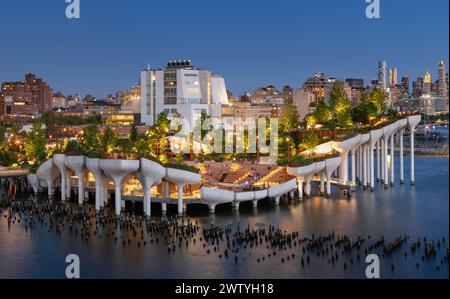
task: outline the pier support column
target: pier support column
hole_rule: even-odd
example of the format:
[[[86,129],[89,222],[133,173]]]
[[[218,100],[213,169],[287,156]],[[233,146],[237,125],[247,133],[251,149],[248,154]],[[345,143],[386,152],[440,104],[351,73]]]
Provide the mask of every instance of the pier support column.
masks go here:
[[[95,207],[96,211],[99,211],[101,207],[102,195],[102,190],[103,184],[101,176],[97,176],[95,179]]]
[[[210,204],[208,205],[209,207],[209,212],[211,213],[215,213],[215,210],[216,204]]]
[[[352,183],[352,187],[355,187],[356,185],[356,168],[355,170],[356,156],[355,158],[356,153],[355,149],[352,149],[351,152],[351,173]]]
[[[329,172],[326,174],[327,178],[327,197],[330,198],[331,196],[331,176],[332,172]]]
[[[377,152],[376,161],[377,165],[375,166],[377,167],[376,172],[376,178],[377,182],[380,181],[381,176],[380,175],[380,145],[381,139],[379,139],[376,144],[376,154]]]
[[[78,204],[81,205],[83,204],[84,198],[84,182],[85,178],[84,177],[84,173],[77,173],[78,181]]]
[[[47,180],[49,181],[46,181],[48,192],[48,198],[52,198],[53,196],[53,182],[51,180]]]
[[[305,191],[304,189],[306,197],[309,198],[311,194],[311,175],[309,175],[305,177]]]
[[[152,216],[151,215],[151,189],[149,188],[145,188],[144,193],[144,215],[148,217]]]
[[[89,173],[87,170],[84,174],[83,187],[88,188],[89,188]],[[89,192],[87,192],[87,196],[84,188],[83,190],[83,195],[84,201],[87,201],[89,198]]]
[[[414,185],[415,181],[414,164],[414,128],[410,128],[410,169],[411,181],[411,185]]]
[[[69,199],[70,201],[71,193],[71,182],[70,180],[71,172],[70,170],[66,170],[66,181],[65,192],[66,199]]]
[[[357,150],[357,178],[358,184],[360,184],[362,180],[362,148],[360,145]]]
[[[297,182],[298,180],[298,189],[299,199],[301,200],[303,197],[303,182],[304,178],[302,177],[298,177]]]
[[[366,170],[367,182],[366,186],[369,190],[370,188],[370,182],[371,178],[370,177],[371,171],[370,166],[371,168],[370,159],[370,146],[368,143],[366,146],[366,162],[367,168]]]
[[[280,196],[278,196],[274,198],[274,201],[275,205],[279,205],[280,201]]]
[[[63,203],[66,199],[66,178],[67,172],[66,167],[63,166],[61,170],[61,183],[60,187],[61,195],[61,200]]]
[[[163,181],[162,184],[163,191],[163,195],[164,199],[167,199],[169,196],[169,182],[165,181]],[[164,214],[166,214],[167,210],[167,203],[161,203],[161,207],[163,215]]]
[[[369,166],[370,174],[370,190],[373,191],[374,191],[374,184],[375,180],[374,173],[374,145],[372,144],[370,144],[369,153],[369,160],[370,168]]]
[[[384,171],[385,163],[385,158],[384,151],[385,141],[383,136],[383,139],[380,139],[381,144],[380,153],[380,178],[382,183],[384,183],[384,177],[385,169]]]
[[[394,144],[395,146],[394,137],[395,134],[394,134],[393,132],[390,138],[391,140],[391,161],[390,166],[391,164],[390,173],[391,171],[390,184],[392,186],[394,186],[394,173],[395,175],[394,168],[394,163],[395,151]]]
[[[121,190],[122,192],[121,180],[119,180],[114,182],[115,184],[115,212],[116,216],[120,216],[121,212]]]
[[[400,184],[403,184],[404,182],[404,157],[403,141],[404,129],[402,129],[399,134],[401,135],[399,136],[400,142],[399,140],[400,144],[399,143],[400,151],[399,157],[400,159]]]
[[[325,181],[326,175],[325,173],[321,173],[320,176],[321,179],[320,184],[320,195],[323,195],[325,192]]]
[[[253,200],[252,203],[253,208],[257,208],[258,201],[257,200]]]
[[[102,182],[101,199],[101,207],[104,208],[109,199],[109,188],[108,190],[109,184],[109,179],[105,177],[102,178]]]
[[[388,164],[387,158],[388,156],[388,144],[389,136],[385,138],[384,145],[384,160],[384,184],[385,188],[387,188],[389,183]]]
[[[359,145],[355,150],[355,176],[356,180],[354,181],[358,182],[359,178]]]
[[[234,208],[235,210],[239,210],[239,202],[234,202]]]
[[[183,214],[183,184],[178,184],[178,214],[181,215]]]
[[[344,184],[347,184],[349,180],[348,161],[348,152],[345,152],[344,157],[343,171],[344,175]]]
[[[365,189],[367,185],[367,169],[368,165],[367,160],[367,152],[365,144],[362,148],[363,154],[363,188]]]

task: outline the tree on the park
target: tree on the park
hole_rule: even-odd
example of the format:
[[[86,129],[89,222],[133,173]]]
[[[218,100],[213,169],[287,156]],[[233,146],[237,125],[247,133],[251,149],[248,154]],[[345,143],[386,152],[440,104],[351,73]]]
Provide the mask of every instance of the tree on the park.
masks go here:
[[[282,134],[288,132],[292,129],[294,128],[298,128],[300,125],[300,117],[297,108],[296,104],[292,102],[287,102],[284,106],[280,115],[279,122],[280,120],[279,124],[281,129],[280,135],[284,135]]]
[[[130,139],[133,143],[136,142],[136,141],[138,137],[138,131],[136,126],[134,124],[131,128],[130,133]]]
[[[97,125],[94,124],[92,125],[87,126],[86,131],[83,137],[81,142],[81,146],[84,152],[88,154],[99,150],[100,148],[100,141],[99,130]]]
[[[41,122],[33,122],[32,128],[30,132],[26,134],[25,141],[25,153],[28,160],[37,162],[38,163],[43,162],[47,155],[46,150],[46,142],[44,130]]]
[[[315,134],[311,133],[311,134],[306,135],[300,143],[299,145],[299,149],[302,150],[302,149],[312,152],[315,148],[317,146],[320,144],[320,138]]]
[[[336,125],[342,128],[346,128],[352,125],[352,113],[351,115],[352,103],[348,98],[343,87],[344,85],[342,81],[337,81],[333,84],[330,96],[330,104],[331,110],[335,116]]]
[[[111,127],[110,126],[106,126],[106,127],[103,134],[100,139],[100,143],[101,149],[105,152],[109,153],[113,151],[117,143],[117,137],[115,133]]]
[[[317,123],[324,125],[326,125],[333,119],[333,115],[330,109],[327,104],[323,101],[319,101],[317,105],[313,114]]]

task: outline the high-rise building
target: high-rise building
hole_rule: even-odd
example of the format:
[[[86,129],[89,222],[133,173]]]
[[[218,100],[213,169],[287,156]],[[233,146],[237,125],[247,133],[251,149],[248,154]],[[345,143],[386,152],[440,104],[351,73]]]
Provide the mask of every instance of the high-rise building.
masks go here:
[[[405,75],[401,78],[401,85],[403,89],[403,92],[408,93],[409,93],[409,77]]]
[[[389,87],[391,87],[397,85],[397,78],[398,80],[397,73],[397,68],[389,68],[388,79]]]
[[[444,100],[448,100],[448,88],[446,74],[445,66],[445,62],[444,61],[440,61],[439,63],[438,78],[438,86],[439,93]]]
[[[382,60],[384,61],[380,61],[378,65],[378,81],[379,87],[383,89],[384,90],[386,90],[387,86],[386,81],[386,61]]]
[[[151,69],[149,67],[141,72],[140,80],[141,94],[141,122],[147,125],[153,125],[158,114],[164,112],[170,117],[177,113],[190,122],[192,127],[195,123],[196,119],[200,118],[202,113],[205,113],[212,116],[220,116],[221,112],[221,106],[228,103],[227,91],[223,77],[214,74],[209,70],[205,70],[194,67],[190,60],[177,60],[168,62],[165,68],[161,69]]]
[[[52,92],[47,83],[36,77],[36,75],[30,73],[25,75],[25,80],[16,82],[3,82],[0,94],[0,111],[2,115],[9,116],[17,116],[34,115],[43,113],[52,110]]]
[[[430,94],[432,89],[432,83],[431,74],[427,71],[425,74],[423,82],[423,88],[422,93],[426,94]]]
[[[312,93],[314,96],[314,101],[316,102],[323,101],[328,102],[332,86],[335,81],[335,78],[330,78],[324,75],[324,73],[318,72],[313,75],[313,76],[308,78],[304,84],[303,87],[306,91]]]
[[[414,80],[413,83],[413,92],[412,90],[413,96],[417,97],[421,96],[423,91],[423,87],[424,81],[422,77],[418,77],[415,82]]]

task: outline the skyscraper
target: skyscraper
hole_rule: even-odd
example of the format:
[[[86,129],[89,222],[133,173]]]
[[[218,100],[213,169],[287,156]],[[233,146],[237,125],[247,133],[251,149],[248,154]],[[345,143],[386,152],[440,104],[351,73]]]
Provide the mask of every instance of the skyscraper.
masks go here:
[[[448,100],[448,90],[446,74],[445,68],[445,64],[444,60],[439,62],[438,79],[439,93],[442,97],[444,100]]]
[[[384,61],[380,61],[378,65],[378,81],[379,87],[383,89],[384,90],[386,90],[387,86],[386,81],[386,61],[382,60]]]
[[[421,95],[423,91],[423,85],[424,81],[422,77],[418,77],[416,81],[413,82],[413,96],[417,97]]]
[[[431,74],[427,71],[425,74],[423,82],[423,88],[422,92],[425,94],[430,94],[431,92],[432,87],[432,83]]]
[[[398,78],[397,77],[397,68],[389,68],[388,79],[389,87],[393,87],[393,86],[397,85]]]
[[[404,75],[401,79],[401,84],[404,92],[409,93],[409,77],[406,75]]]

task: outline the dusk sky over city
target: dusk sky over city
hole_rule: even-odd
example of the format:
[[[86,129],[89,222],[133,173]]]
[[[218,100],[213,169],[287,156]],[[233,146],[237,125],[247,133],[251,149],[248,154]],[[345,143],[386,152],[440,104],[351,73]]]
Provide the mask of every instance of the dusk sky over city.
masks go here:
[[[406,74],[412,80],[430,70],[433,81],[437,79],[438,60],[448,61],[449,44],[448,16],[449,2],[445,0],[422,1],[416,0],[381,1],[381,18],[369,20],[365,15],[366,4],[364,0],[342,1],[208,1],[204,0],[186,1],[132,1],[134,5],[130,5],[130,1],[81,0],[81,19],[69,21],[64,14],[67,5],[64,0],[47,0],[39,1],[23,0],[18,1],[2,1],[0,12],[1,53],[0,58],[0,82],[22,80],[24,73],[33,72],[48,82],[55,92],[89,94],[100,98],[138,83],[139,71],[149,63],[152,68],[163,67],[169,59],[191,59],[195,66],[212,70],[226,78],[227,88],[235,94],[253,90],[263,85],[273,84],[280,88],[286,83],[297,89],[307,77],[318,70],[337,78],[359,77],[368,80],[376,78],[378,60],[385,59],[389,67],[398,67],[399,77]]]

